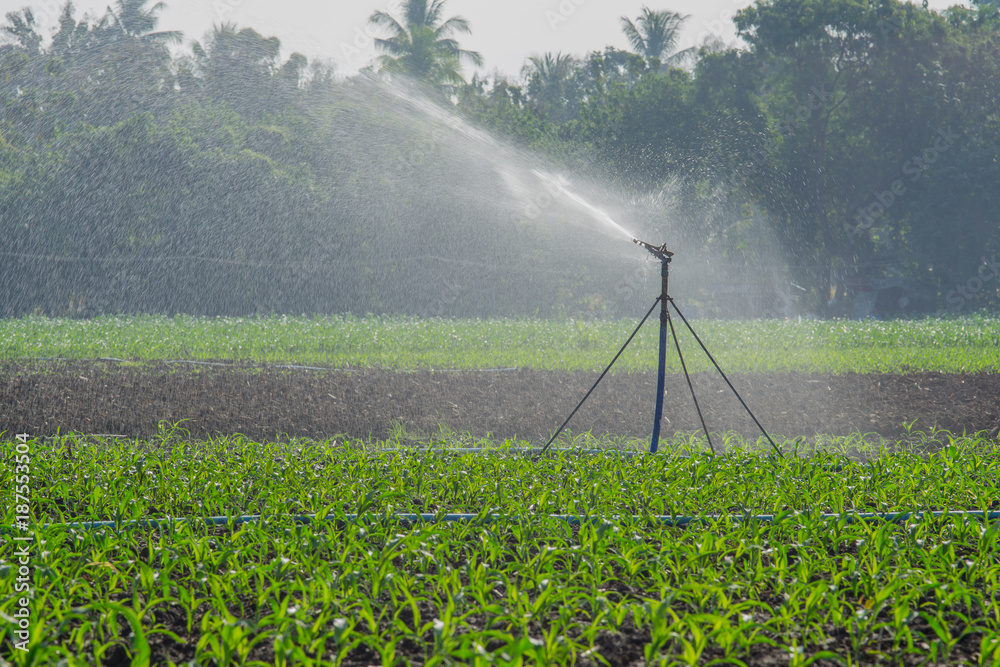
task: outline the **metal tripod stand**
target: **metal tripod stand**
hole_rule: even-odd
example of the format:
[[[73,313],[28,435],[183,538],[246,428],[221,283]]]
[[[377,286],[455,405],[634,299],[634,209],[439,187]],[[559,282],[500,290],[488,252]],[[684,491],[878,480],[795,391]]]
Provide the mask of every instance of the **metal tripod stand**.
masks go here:
[[[668,250],[665,243],[658,247],[634,238],[633,242],[644,248],[661,262],[661,293],[623,346],[584,397],[542,449],[540,453],[544,453],[551,445],[626,349],[655,309],[657,304],[661,306],[660,315],[659,350],[657,378],[657,392],[654,415],[654,422],[649,452],[656,453],[659,443],[665,388],[665,363],[667,344],[667,332],[669,328],[701,425],[712,453],[716,453],[690,378],[670,312],[671,307],[681,319],[731,390],[776,452],[780,455],[780,450],[721,368],[713,356],[668,293],[669,267],[674,253]]]

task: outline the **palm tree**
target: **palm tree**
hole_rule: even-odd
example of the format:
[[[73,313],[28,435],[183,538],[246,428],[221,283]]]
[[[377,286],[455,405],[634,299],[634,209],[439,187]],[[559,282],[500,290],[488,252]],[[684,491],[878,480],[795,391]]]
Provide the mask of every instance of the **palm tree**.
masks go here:
[[[622,28],[632,47],[650,63],[654,61],[668,65],[678,65],[693,54],[693,47],[673,54],[683,23],[690,17],[666,10],[654,11],[644,6],[635,22],[625,16],[621,17]]]
[[[442,16],[445,0],[405,0],[402,4],[403,18],[399,20],[384,11],[376,11],[369,17],[369,23],[390,32],[390,37],[375,40],[376,46],[386,54],[379,58],[382,70],[404,74],[436,86],[447,88],[464,83],[460,71],[463,60],[480,67],[484,61],[478,52],[461,49],[452,35],[471,32],[467,20],[459,16],[442,21]]]
[[[148,41],[163,43],[180,43],[184,37],[180,31],[170,31],[154,32],[159,19],[158,13],[167,7],[164,2],[157,2],[151,7],[145,7],[150,0],[117,0],[113,8],[109,8],[108,13],[114,17],[116,23],[126,35],[141,38]]]
[[[30,8],[25,8],[19,12],[12,12],[5,14],[9,24],[0,27],[0,32],[5,33],[12,38],[25,50],[32,54],[37,54],[41,50],[42,37],[38,32],[35,18]]]
[[[239,29],[235,23],[225,22],[213,26],[213,32],[206,35],[204,43],[194,42],[192,46],[193,58],[190,62],[190,72],[200,74],[200,84],[216,99],[225,101],[234,109],[240,110],[241,114],[260,115],[266,111],[275,91],[273,76],[279,70],[281,45],[277,37],[266,38],[251,28]],[[301,56],[294,54],[297,61]]]
[[[548,52],[542,55],[531,56],[522,70],[522,74],[525,78],[529,95],[544,112],[552,115],[565,106],[568,100],[568,89],[575,71],[577,61],[571,56],[560,52],[554,53]]]
[[[536,75],[545,83],[560,83],[571,76],[575,62],[572,56],[560,52],[554,53],[548,52],[540,56],[529,56],[529,64],[521,71],[529,77]]]

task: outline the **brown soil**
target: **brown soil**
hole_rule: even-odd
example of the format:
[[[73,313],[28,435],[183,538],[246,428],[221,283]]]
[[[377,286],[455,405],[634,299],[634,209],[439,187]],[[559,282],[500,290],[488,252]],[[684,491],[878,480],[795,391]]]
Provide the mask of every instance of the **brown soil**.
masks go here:
[[[183,422],[193,437],[239,433],[258,439],[293,436],[323,439],[339,435],[385,438],[398,423],[414,436],[433,436],[443,426],[459,432],[503,438],[518,437],[540,445],[557,428],[595,381],[597,374],[524,370],[508,372],[472,372],[312,371],[249,366],[132,365],[106,361],[11,363],[0,364],[0,430],[44,436],[71,431],[144,437],[157,433],[159,421]],[[944,428],[954,432],[990,430],[1000,421],[1000,374],[839,375],[790,373],[732,376],[732,381],[763,424],[774,435],[791,436],[861,432],[893,437],[904,433],[903,424],[915,421],[914,429]],[[654,373],[608,375],[570,423],[571,431],[645,437],[651,429],[655,388]],[[756,427],[720,377],[709,373],[694,375],[694,386],[710,430],[757,434]],[[663,432],[690,432],[700,428],[683,375],[667,377]]]

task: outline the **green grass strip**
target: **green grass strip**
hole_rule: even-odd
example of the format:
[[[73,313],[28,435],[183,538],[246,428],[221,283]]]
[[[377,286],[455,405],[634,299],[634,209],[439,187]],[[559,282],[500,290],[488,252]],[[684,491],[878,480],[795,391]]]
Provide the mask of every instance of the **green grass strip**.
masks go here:
[[[638,321],[466,320],[336,316],[239,318],[213,318],[138,316],[79,320],[36,317],[0,321],[0,358],[24,360],[31,358],[219,361],[298,365],[328,368],[459,369],[530,368],[543,370],[600,371]],[[1000,371],[1000,318],[971,316],[961,318],[879,322],[875,321],[761,320],[737,321],[698,320],[691,322],[727,372],[775,372],[884,373],[930,371],[964,373]],[[656,324],[646,325],[616,365],[615,372],[652,371],[656,362]],[[679,334],[692,371],[708,371],[712,367],[686,331]],[[672,373],[681,369],[673,356],[668,359]]]

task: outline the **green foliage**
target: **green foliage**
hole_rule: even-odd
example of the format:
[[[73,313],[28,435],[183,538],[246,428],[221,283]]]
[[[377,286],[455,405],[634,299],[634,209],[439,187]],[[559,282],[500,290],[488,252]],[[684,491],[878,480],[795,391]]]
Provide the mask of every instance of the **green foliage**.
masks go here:
[[[163,3],[119,0],[102,16],[78,18],[67,4],[49,43],[29,9],[7,14],[0,59],[0,316],[150,312],[234,315],[323,312],[545,316],[584,311],[576,304],[602,298],[607,277],[571,270],[540,271],[539,234],[518,234],[511,219],[490,190],[471,212],[456,193],[483,192],[500,180],[487,159],[462,151],[454,123],[440,132],[365,77],[336,81],[330,68],[294,53],[283,61],[280,42],[243,26],[220,24],[186,55],[172,57],[166,45],[179,35],[156,30]],[[462,17],[447,17],[442,0],[414,0],[370,18],[383,32],[384,70],[429,82],[439,103],[535,154],[530,160],[612,185],[624,200],[670,200],[671,220],[649,210],[647,228],[719,258],[741,275],[756,271],[762,256],[779,255],[777,271],[805,289],[801,311],[836,317],[861,286],[883,278],[905,278],[929,296],[918,311],[991,309],[1000,304],[1000,281],[979,275],[1000,248],[998,211],[1000,131],[995,93],[1000,87],[1000,13],[989,3],[937,13],[900,0],[757,0],[734,19],[746,48],[703,47],[687,70],[662,66],[684,17],[650,9],[622,23],[637,53],[607,49],[579,55],[545,53],[531,58],[522,73],[461,80],[459,64],[481,62],[456,40],[472,28]],[[449,294],[463,257],[442,257],[443,239],[468,236],[518,259],[482,277],[461,273],[465,296]],[[405,299],[392,292],[404,272],[426,293]],[[378,251],[397,242],[409,255]],[[780,239],[779,253],[767,247],[772,233]],[[521,298],[496,298],[496,286]]]
[[[281,262],[316,241],[302,237],[298,248],[287,243],[286,227],[296,223],[307,227],[317,203],[309,170],[278,161],[293,150],[273,126],[249,126],[228,108],[192,103],[180,108],[160,126],[150,114],[137,115],[115,125],[98,128],[84,126],[63,136],[32,164],[10,174],[11,184],[27,179],[33,187],[10,192],[5,199],[4,231],[8,257],[0,267],[3,284],[19,284],[19,294],[4,305],[8,312],[33,308],[66,314],[85,314],[110,310],[127,312],[193,310],[211,314],[219,305],[251,312],[265,305],[253,302],[247,286],[268,278],[249,274],[248,266]],[[279,299],[282,287],[273,283],[258,292]]]
[[[679,53],[672,53],[680,36],[681,27],[688,17],[666,10],[654,11],[644,6],[639,17],[634,21],[624,16],[620,18],[623,31],[636,52],[651,62],[673,64],[679,64],[694,49],[688,49]]]
[[[672,455],[626,457],[613,450],[597,455],[564,452],[538,460],[504,452],[516,442],[495,443],[493,454],[447,454],[451,442],[431,443],[432,453],[400,452],[397,444],[350,441],[258,443],[237,436],[194,443],[178,428],[165,427],[158,437],[136,443],[67,435],[48,441],[30,440],[34,585],[32,657],[14,650],[5,636],[0,656],[16,665],[45,663],[92,664],[113,656],[141,665],[152,650],[182,652],[198,664],[253,664],[272,646],[278,664],[329,665],[380,654],[384,664],[405,664],[406,657],[465,664],[565,664],[613,659],[614,646],[628,645],[651,664],[752,664],[766,651],[798,665],[825,658],[851,664],[888,660],[956,664],[991,664],[998,647],[998,526],[963,517],[913,518],[899,524],[823,518],[823,512],[997,509],[1000,455],[994,442],[944,433],[913,435],[917,444],[882,450],[848,437],[818,450],[778,459],[731,437],[728,456],[707,457],[698,442],[673,442]],[[5,551],[0,562],[0,614],[13,612],[15,569]],[[396,518],[397,513],[442,514],[463,511],[480,517],[465,523],[409,523]],[[163,520],[161,528],[85,528],[73,522]],[[265,521],[208,527],[199,518],[261,514]],[[648,519],[654,515],[707,517],[687,527],[668,527]],[[707,518],[714,514],[776,514],[774,523]],[[568,513],[586,517],[576,528],[548,515]],[[0,488],[12,488],[13,466],[0,467]],[[310,524],[295,523],[288,514],[316,514]],[[13,504],[7,503],[2,524],[14,522]],[[347,514],[366,514],[366,521],[348,521]]]
[[[446,319],[325,317],[207,318],[142,316],[137,318],[105,317],[82,320],[31,317],[0,322],[0,349],[4,358],[122,358],[140,361],[224,359],[270,363],[295,363],[339,368],[456,369],[527,367],[546,370],[601,371],[634,327],[635,321],[458,320]],[[699,335],[727,371],[754,372],[882,373],[931,371],[969,373],[1000,370],[1000,320],[976,316],[963,318],[881,322],[740,320],[699,320],[694,323]],[[657,327],[646,326],[614,367],[616,372],[655,370]],[[713,371],[709,361],[697,353],[686,355],[689,370]],[[679,331],[683,348],[693,350],[698,345],[685,330]],[[680,372],[679,362],[671,356],[666,361],[671,372]]]
[[[462,60],[479,67],[484,63],[479,53],[460,48],[454,34],[470,32],[469,24],[463,17],[443,18],[445,0],[404,0],[401,4],[402,17],[397,18],[384,11],[375,11],[368,20],[371,24],[388,31],[389,37],[376,39],[376,45],[385,55],[380,58],[381,70],[387,73],[406,76],[446,93],[463,83],[460,71]]]
[[[603,96],[582,106],[580,122],[574,127],[574,136],[594,144],[607,167],[630,181],[648,188],[655,188],[683,168],[682,159],[692,153],[699,131],[697,112],[687,102],[691,84],[691,76],[680,70],[674,70],[666,75],[644,73],[635,84],[611,83]]]

